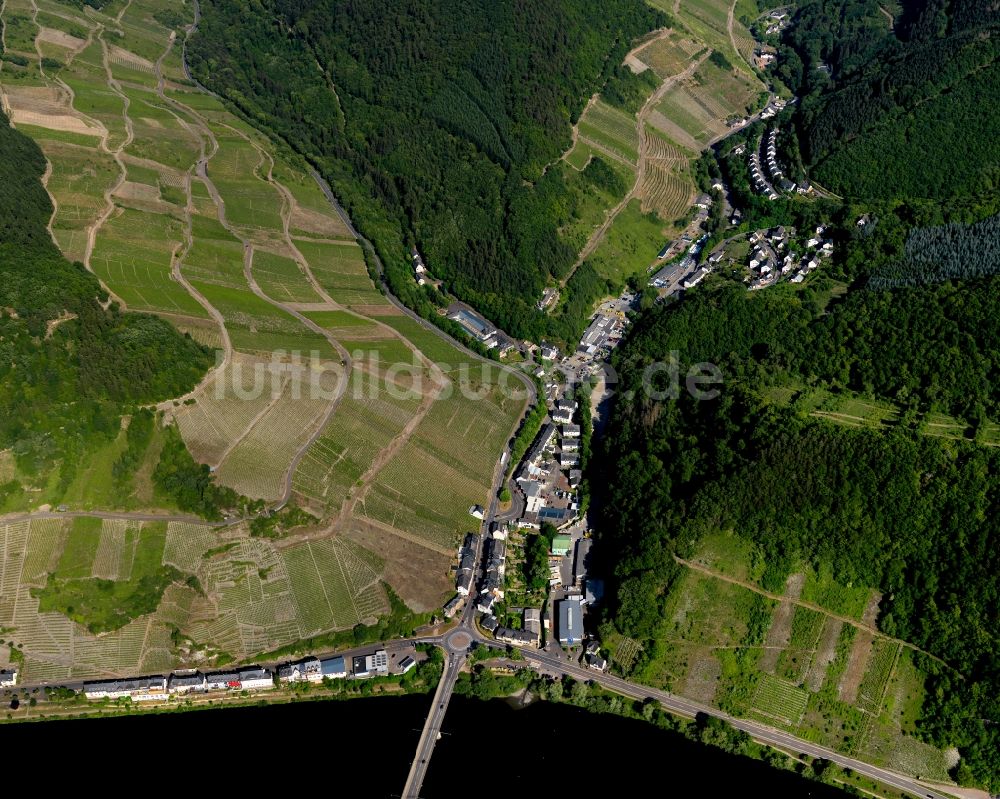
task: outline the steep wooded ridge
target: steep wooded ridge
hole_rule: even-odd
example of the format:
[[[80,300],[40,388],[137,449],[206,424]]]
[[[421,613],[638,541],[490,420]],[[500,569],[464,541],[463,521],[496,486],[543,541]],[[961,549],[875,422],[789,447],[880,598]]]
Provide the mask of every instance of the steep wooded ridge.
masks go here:
[[[1000,144],[995,133],[1000,117],[1000,14],[993,0],[921,0],[907,4],[892,29],[887,28],[884,13],[874,0],[816,0],[801,5],[785,39],[792,50],[778,71],[792,87],[805,93],[799,137],[811,174],[826,187],[848,197],[944,197],[995,189],[1000,171]]]
[[[618,633],[645,643],[646,659],[635,666],[637,675],[657,681],[662,641],[676,635],[674,604],[686,568],[675,561],[705,558],[704,543],[716,534],[731,533],[752,553],[755,585],[780,596],[791,575],[830,573],[837,586],[879,591],[878,629],[935,657],[914,655],[924,686],[911,732],[940,747],[956,746],[962,759],[950,772],[960,781],[998,787],[1000,779],[1000,657],[997,581],[1000,453],[994,440],[1000,341],[995,305],[1000,279],[971,262],[964,272],[948,270],[947,251],[925,248],[920,263],[907,261],[909,241],[940,238],[944,221],[951,240],[974,236],[991,245],[993,222],[963,224],[955,220],[969,211],[965,201],[951,207],[927,203],[880,210],[873,230],[856,227],[851,214],[837,233],[840,251],[823,279],[800,291],[780,287],[752,293],[737,283],[718,280],[642,317],[616,359],[619,399],[598,467],[607,470],[594,485],[608,484],[601,541],[617,589],[607,616]],[[698,402],[682,388],[676,400],[651,400],[642,386],[645,367],[670,356],[679,352],[682,377],[690,363],[714,361],[726,377],[719,398]],[[725,676],[730,710],[752,713],[760,649],[749,648],[737,671]],[[850,704],[829,700],[823,713],[850,715]],[[880,292],[887,269],[906,286]],[[875,733],[856,732],[844,745],[862,747]],[[819,604],[836,609],[833,593],[818,593]]]
[[[982,438],[984,408],[996,419],[997,277],[884,292],[860,289],[827,306],[792,292],[748,293],[739,285],[712,285],[642,319],[617,362],[621,398],[599,462],[609,485],[601,548],[611,562],[617,588],[608,616],[620,633],[645,643],[650,662],[636,666],[637,673],[657,681],[659,643],[676,635],[670,608],[684,570],[673,557],[697,558],[703,540],[729,530],[750,548],[760,566],[758,585],[780,595],[791,574],[829,569],[838,586],[870,587],[881,592],[878,628],[944,660],[953,670],[922,656],[914,659],[927,681],[915,733],[940,747],[957,746],[963,760],[951,774],[961,781],[1000,785],[1000,728],[989,720],[1000,718],[1000,624],[993,609],[1000,600],[996,578],[1000,565],[996,521],[1000,513],[1000,452]],[[726,379],[717,400],[696,402],[682,389],[677,401],[652,401],[642,391],[644,368],[680,352],[682,376],[688,364],[707,360],[720,364]],[[747,713],[759,676],[755,654],[735,677],[727,699],[735,712]],[[895,398],[896,416],[887,424],[868,425],[854,413],[886,399]],[[981,421],[970,430],[941,421],[950,410]]]
[[[1000,162],[996,125],[999,15],[996,2],[917,0],[887,9],[872,0],[811,0],[793,8],[774,72],[801,100],[777,122],[816,183],[842,197],[762,199],[747,182],[745,159],[730,156],[731,144],[704,158],[710,172],[719,167],[750,231],[784,225],[832,237],[836,253],[819,276],[798,289],[786,284],[753,293],[724,273],[710,278],[682,299],[644,314],[615,359],[617,401],[590,483],[605,488],[596,554],[614,583],[601,632],[619,666],[637,679],[710,700],[736,715],[777,721],[798,734],[926,778],[1000,788],[1000,623],[997,618],[999,426],[1000,332],[997,321],[996,183]],[[696,401],[682,385],[689,365],[714,362],[725,376],[718,398]],[[661,369],[651,386],[668,392],[662,400],[650,397],[648,366],[680,357],[680,384],[672,394]],[[840,624],[861,623],[857,636]]]
[[[188,51],[196,77],[282,137],[320,166],[359,227],[381,252],[393,291],[411,306],[429,313],[430,296],[412,282],[405,245],[417,243],[435,276],[444,279],[448,288],[515,334],[538,336],[559,325],[533,308],[549,275],[559,279],[571,268],[577,253],[557,235],[572,199],[558,170],[544,170],[570,145],[571,127],[590,96],[615,72],[634,38],[661,25],[665,18],[638,0],[561,0],[547,4],[462,0],[430,4],[413,0],[328,0],[310,4],[281,0],[212,0],[203,4],[203,19]],[[570,321],[572,331],[587,316],[585,307]]]
[[[58,483],[65,490],[76,474],[76,456],[88,447],[112,440],[120,432],[122,415],[131,408],[182,394],[194,386],[213,361],[212,353],[156,316],[121,312],[82,264],[68,262],[54,245],[46,226],[54,209],[41,181],[46,166],[44,156],[33,141],[9,126],[7,117],[0,114],[0,277],[0,450],[11,448],[20,474],[26,478],[39,477],[53,464],[60,463]],[[5,485],[8,492],[24,490],[17,480]],[[0,485],[0,498],[7,497]]]

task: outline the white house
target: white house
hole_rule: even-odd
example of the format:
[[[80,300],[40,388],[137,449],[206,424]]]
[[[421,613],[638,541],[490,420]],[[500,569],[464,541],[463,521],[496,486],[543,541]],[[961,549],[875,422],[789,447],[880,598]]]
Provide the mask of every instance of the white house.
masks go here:
[[[16,685],[18,673],[17,670],[12,670],[2,669],[0,672],[0,687],[10,687]]]
[[[526,513],[536,513],[544,506],[544,502],[541,484],[536,481],[530,481],[524,485],[524,492],[526,500]]]
[[[401,659],[398,665],[401,674],[405,674],[406,673],[415,667],[416,663],[413,657],[409,656],[406,656],[402,659]]]
[[[274,685],[273,674],[267,669],[259,668],[253,668],[243,669],[239,671],[239,678],[242,689],[248,691],[273,689]]]
[[[204,675],[197,672],[192,673],[179,673],[171,674],[168,680],[168,689],[171,694],[184,694],[194,692],[204,692],[206,689],[206,679]]]
[[[496,598],[493,594],[480,594],[478,598],[476,609],[480,612],[486,614],[491,614]]]
[[[560,454],[559,459],[560,466],[564,469],[577,466],[580,461],[578,454],[563,450]]]
[[[283,681],[291,683],[304,682],[302,681],[319,682],[322,678],[320,663],[318,659],[313,657],[305,659],[299,662],[285,665],[280,667],[278,671],[278,678]]]
[[[573,416],[573,412],[558,408],[552,414],[553,421],[562,424],[567,424],[572,422]]]
[[[167,694],[167,678],[162,676],[155,676],[130,679],[107,681],[84,682],[84,694],[89,699],[100,699],[105,698],[114,699],[129,697],[135,701],[152,701],[165,699]]]

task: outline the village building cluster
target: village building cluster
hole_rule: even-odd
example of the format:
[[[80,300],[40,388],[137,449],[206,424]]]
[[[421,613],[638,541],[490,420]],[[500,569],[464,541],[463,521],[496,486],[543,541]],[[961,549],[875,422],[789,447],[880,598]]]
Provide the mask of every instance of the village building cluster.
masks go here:
[[[761,140],[760,145],[751,151],[748,160],[750,180],[756,192],[772,200],[776,200],[780,196],[779,191],[791,193],[810,194],[813,190],[809,181],[805,180],[797,184],[786,176],[777,156],[777,139],[780,132],[777,127],[771,127]],[[733,148],[732,155],[742,155],[746,150],[743,144]],[[775,107],[778,111],[785,105],[782,101],[775,101]],[[775,115],[765,110],[762,117]],[[763,150],[763,160],[761,154]]]
[[[477,609],[484,613],[491,613],[496,602],[502,600],[505,594],[504,590],[506,569],[506,543],[507,533],[499,524],[493,524],[494,529],[484,542],[484,571],[478,590],[478,602]]]
[[[610,350],[619,342],[624,332],[625,325],[623,317],[616,314],[612,315],[598,314],[586,329],[578,346],[579,352],[591,359],[603,360],[610,354]]]
[[[550,591],[553,591],[555,611],[552,615],[537,608],[522,608],[521,613],[521,630],[501,625],[494,614],[495,592],[480,594],[476,608],[481,614],[479,621],[481,628],[491,633],[497,641],[517,646],[539,647],[544,629],[562,646],[571,647],[583,645],[587,638],[584,628],[584,617],[587,607],[598,603],[603,595],[602,581],[588,579],[587,566],[592,539],[588,537],[572,538],[564,533],[553,539],[550,561]],[[587,661],[593,667],[602,670],[607,668],[607,662],[598,657]],[[563,581],[562,575],[567,572],[572,565],[572,581],[560,591]],[[590,641],[588,645],[595,655],[599,649],[596,641]]]
[[[765,144],[765,154],[767,169],[773,183],[775,185],[783,191],[792,191],[796,189],[796,184],[789,180],[784,174],[777,161],[777,138],[779,131],[776,127],[770,129],[764,140]]]
[[[574,400],[558,400],[551,417],[553,421],[544,425],[517,474],[516,481],[524,499],[524,509],[517,523],[520,528],[537,529],[545,521],[559,528],[576,520],[579,509],[579,501],[575,491],[582,477],[580,469],[580,426],[572,422],[577,405]]]
[[[827,227],[820,225],[815,228],[815,232],[803,242],[797,239],[795,228],[781,226],[768,230],[759,230],[750,234],[751,249],[748,258],[749,275],[746,279],[751,290],[767,288],[784,279],[792,283],[800,283],[813,271],[818,268],[822,260],[831,257],[834,251],[833,241],[823,238]]]
[[[784,30],[790,26],[792,22],[789,10],[785,8],[780,8],[772,11],[767,15],[765,22],[764,33],[769,36],[778,35]]]
[[[378,649],[371,653],[354,657],[349,670],[343,656],[325,658],[309,657],[297,662],[280,665],[276,671],[258,666],[251,666],[233,670],[208,673],[196,671],[180,671],[165,675],[156,675],[125,679],[88,681],[83,683],[83,692],[87,699],[93,700],[129,698],[133,702],[164,701],[173,696],[215,692],[253,692],[275,689],[275,679],[286,684],[305,683],[318,683],[326,679],[364,678],[387,675],[389,671],[387,650]],[[397,673],[405,673],[415,666],[415,659],[407,655],[397,663]]]
[[[749,167],[750,179],[756,191],[771,200],[777,200],[779,195],[770,182],[764,172],[761,166],[759,151],[755,148],[751,153],[749,157]]]
[[[690,289],[697,285],[711,272],[716,262],[710,260],[699,266],[696,260],[708,239],[709,235],[705,234],[695,241],[691,242],[684,257],[678,262],[664,267],[655,273],[650,280],[650,285],[656,288],[669,290]]]

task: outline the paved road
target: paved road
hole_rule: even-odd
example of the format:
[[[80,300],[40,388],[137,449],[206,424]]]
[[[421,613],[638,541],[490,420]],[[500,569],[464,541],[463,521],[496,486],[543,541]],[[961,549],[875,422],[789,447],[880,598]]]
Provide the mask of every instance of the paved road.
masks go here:
[[[922,799],[951,799],[952,795],[926,786],[913,778],[870,764],[754,721],[733,717],[715,708],[647,686],[632,683],[618,677],[585,668],[560,653],[554,653],[524,647],[520,651],[528,665],[537,671],[557,677],[566,675],[578,680],[596,683],[607,689],[636,700],[654,699],[669,711],[692,719],[699,713],[719,718],[751,735],[755,740],[791,753],[802,753],[827,760]],[[431,706],[402,795],[408,799],[418,797],[458,677],[467,660],[468,647],[473,642],[496,647],[496,642],[481,637],[474,625],[474,597],[470,597],[460,624],[449,632],[372,644],[337,653],[348,659],[381,646],[391,652],[420,643],[441,646],[445,652],[445,667]],[[19,693],[56,685],[80,691],[83,681],[56,680],[16,686]],[[280,662],[260,662],[265,667],[276,668]]]
[[[439,738],[443,722],[458,676],[467,659],[470,645],[474,642],[493,644],[480,635],[474,623],[478,579],[484,566],[482,558],[489,522],[495,518],[498,487],[505,474],[505,469],[499,468],[494,477],[493,500],[484,518],[479,547],[476,553],[477,574],[458,625],[437,639],[445,650],[446,664],[418,744],[402,794],[405,799],[416,799],[419,795],[436,743]]]
[[[404,799],[418,799],[434,747],[440,736],[443,722],[454,687],[466,659],[467,655],[449,652],[442,677],[435,693],[432,706],[419,740],[416,752],[402,795]]]
[[[826,759],[853,771],[918,797],[929,799],[949,799],[949,795],[929,788],[912,778],[890,771],[801,739],[792,735],[753,721],[733,717],[715,708],[682,698],[654,688],[634,684],[612,675],[598,672],[568,663],[562,659],[537,650],[521,649],[528,664],[547,672],[567,675],[579,680],[592,681],[625,696],[640,700],[655,699],[672,712],[692,718],[701,713],[725,720],[733,726],[750,734],[755,740],[788,751]]]
[[[913,778],[859,760],[755,721],[733,717],[715,708],[647,686],[635,684],[615,676],[590,670],[563,656],[531,648],[522,648],[520,651],[528,665],[538,671],[557,677],[568,676],[581,681],[596,683],[607,689],[636,700],[654,699],[672,713],[691,718],[703,714],[721,719],[752,736],[757,741],[791,753],[826,759],[854,772],[923,799],[951,799],[951,795],[925,785]],[[468,642],[490,643],[480,636],[472,623],[474,605],[470,600],[460,626],[446,636],[437,638],[446,649],[447,662],[419,742],[415,756],[402,796],[406,799],[417,798],[439,736],[452,692],[466,658]],[[469,637],[456,642],[463,632]]]

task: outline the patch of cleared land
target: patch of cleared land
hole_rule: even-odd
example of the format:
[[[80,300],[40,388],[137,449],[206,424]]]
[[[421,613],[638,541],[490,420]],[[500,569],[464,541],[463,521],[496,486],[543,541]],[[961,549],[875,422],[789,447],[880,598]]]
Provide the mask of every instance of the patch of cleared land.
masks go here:
[[[636,642],[616,636],[609,641],[612,659],[632,677],[741,716],[754,718],[821,744],[907,773],[947,780],[944,753],[917,740],[915,736],[926,676],[918,669],[912,652],[896,641],[860,629],[835,616],[851,618],[866,626],[875,624],[880,596],[869,588],[840,586],[828,572],[799,565],[786,580],[780,602],[761,596],[759,585],[767,565],[759,549],[734,533],[719,532],[705,537],[689,562],[698,568],[688,568],[674,583],[666,598],[656,647],[647,658],[636,658]]]

